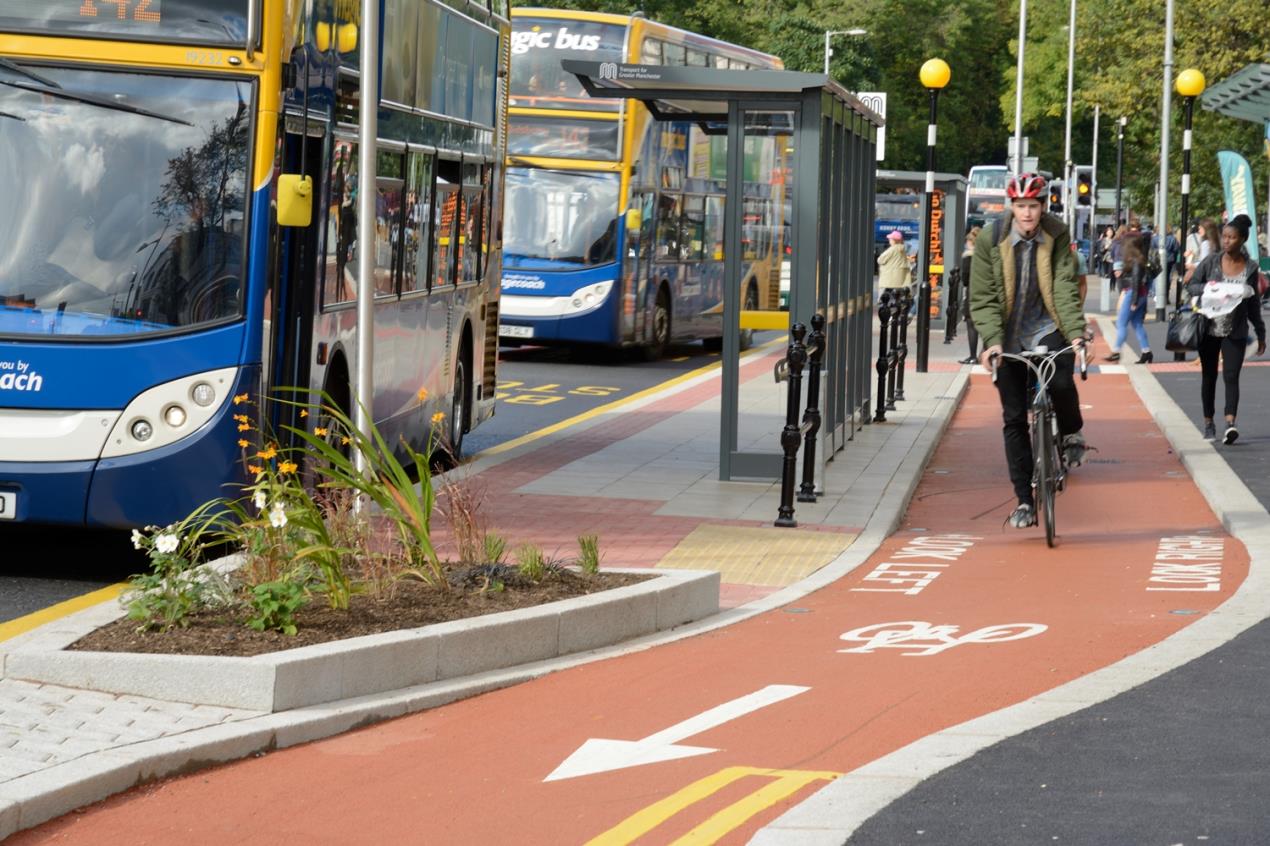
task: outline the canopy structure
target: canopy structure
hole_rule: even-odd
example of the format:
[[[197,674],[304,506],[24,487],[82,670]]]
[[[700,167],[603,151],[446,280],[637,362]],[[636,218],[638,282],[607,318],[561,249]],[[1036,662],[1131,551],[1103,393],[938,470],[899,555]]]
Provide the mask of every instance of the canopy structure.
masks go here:
[[[1239,71],[1206,89],[1201,98],[1202,108],[1231,117],[1259,123],[1270,121],[1270,63],[1249,64]]]
[[[820,456],[829,461],[870,417],[873,199],[876,173],[875,150],[880,117],[826,75],[776,71],[565,61],[562,69],[574,74],[592,97],[639,99],[657,121],[694,123],[708,134],[727,136],[726,193],[724,215],[724,271],[720,478],[779,478],[782,456],[775,441],[770,452],[739,449],[738,396],[741,328],[786,328],[796,321],[808,325],[813,314],[824,314],[827,323]],[[756,225],[745,217],[746,201],[755,189],[747,139],[775,136],[785,140],[775,165],[782,176],[772,182],[789,208],[789,311],[760,320],[751,310],[742,315],[742,282],[746,270],[741,248],[746,228]],[[674,176],[647,171],[637,175],[633,195],[640,190],[655,191]]]

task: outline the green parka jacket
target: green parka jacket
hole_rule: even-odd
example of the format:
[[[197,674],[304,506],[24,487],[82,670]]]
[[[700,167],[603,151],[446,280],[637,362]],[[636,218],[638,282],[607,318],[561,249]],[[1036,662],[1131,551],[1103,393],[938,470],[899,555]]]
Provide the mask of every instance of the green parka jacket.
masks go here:
[[[985,226],[976,241],[971,270],[969,303],[972,319],[985,348],[1004,343],[1007,320],[1013,306],[1017,285],[1013,247],[1011,243],[1012,217],[1006,213]],[[1045,308],[1064,337],[1070,341],[1079,337],[1085,332],[1085,318],[1076,277],[1075,259],[1070,248],[1070,237],[1061,218],[1048,213],[1041,216],[1036,254],[1038,284]]]

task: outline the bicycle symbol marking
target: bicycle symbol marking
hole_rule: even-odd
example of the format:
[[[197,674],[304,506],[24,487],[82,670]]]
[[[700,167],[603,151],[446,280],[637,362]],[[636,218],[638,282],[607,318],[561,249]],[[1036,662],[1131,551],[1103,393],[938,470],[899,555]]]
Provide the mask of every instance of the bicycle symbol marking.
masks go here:
[[[903,621],[865,626],[842,634],[840,640],[850,642],[863,642],[861,646],[839,649],[840,653],[871,653],[878,649],[900,649],[915,650],[901,653],[906,656],[931,656],[960,645],[1006,642],[1036,636],[1047,630],[1047,625],[1035,623],[1015,623],[987,626],[959,635],[960,626],[948,624],[935,625],[924,621]]]

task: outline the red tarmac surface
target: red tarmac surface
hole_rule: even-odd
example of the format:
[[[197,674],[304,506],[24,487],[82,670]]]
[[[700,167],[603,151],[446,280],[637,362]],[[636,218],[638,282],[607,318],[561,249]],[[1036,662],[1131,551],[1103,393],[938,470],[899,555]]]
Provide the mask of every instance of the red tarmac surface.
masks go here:
[[[1225,534],[1123,375],[1099,375],[1080,386],[1093,462],[1079,469],[1058,502],[1059,547],[1047,549],[1041,530],[1014,531],[1001,526],[1012,504],[1002,453],[998,403],[987,377],[976,376],[918,489],[903,527],[851,575],[789,606],[704,635],[564,671],[528,683],[322,741],[146,787],[13,837],[12,846],[42,843],[93,844],[494,844],[671,843],[695,830],[688,842],[735,844],[823,785],[830,773],[844,773],[933,732],[1029,698],[1154,644],[1202,616],[1171,611],[1208,612],[1232,593],[1247,573],[1247,551]],[[543,780],[589,738],[638,740],[769,685],[800,685],[810,689],[674,742],[718,750],[705,754],[550,782]],[[868,649],[868,641],[841,639],[857,628],[905,621],[959,627],[953,637],[1008,623],[1046,626],[1034,636],[999,642],[964,642],[930,655],[938,639]],[[1183,536],[1224,542],[1218,582],[1150,582],[1163,538]],[[898,584],[866,578],[885,563]],[[1219,590],[1147,590],[1219,584]],[[807,772],[797,780],[768,770]]]

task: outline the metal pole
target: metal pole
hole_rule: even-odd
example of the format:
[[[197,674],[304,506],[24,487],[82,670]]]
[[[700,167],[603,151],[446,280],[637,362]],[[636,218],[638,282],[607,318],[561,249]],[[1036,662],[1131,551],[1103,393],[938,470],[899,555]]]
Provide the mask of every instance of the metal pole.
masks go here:
[[[1096,216],[1098,201],[1097,186],[1098,182],[1097,175],[1099,137],[1100,105],[1095,105],[1092,151],[1091,172],[1091,196],[1089,226],[1090,253],[1089,260],[1092,265],[1093,247],[1097,235]]]
[[[1065,133],[1063,187],[1062,192],[1064,208],[1064,218],[1071,236],[1074,237],[1074,226],[1075,214],[1072,201],[1071,181],[1073,174],[1072,151],[1072,110],[1076,20],[1076,0],[1070,0],[1068,57],[1065,117]]]
[[[933,87],[929,90],[929,113],[925,192],[924,226],[921,232],[918,271],[918,297],[916,339],[916,372],[927,373],[928,366],[930,309],[932,292],[930,281],[930,243],[932,236],[932,225],[937,115],[937,101],[939,89]]]
[[[1127,117],[1122,116],[1118,122],[1116,183],[1115,194],[1115,215],[1114,226],[1117,230],[1121,222],[1122,175],[1124,138],[1124,128],[1127,122]]]
[[[1161,122],[1160,189],[1159,213],[1156,225],[1157,233],[1162,229],[1167,231],[1168,205],[1167,197],[1169,166],[1169,152],[1171,125],[1171,98],[1173,78],[1174,0],[1167,0]],[[1159,237],[1160,264],[1165,270],[1157,280],[1156,289],[1156,318],[1160,321],[1166,320],[1167,254],[1164,237]]]
[[[829,69],[831,52],[830,43],[831,31],[825,31],[824,38],[824,74],[829,75]]]
[[[357,325],[356,407],[353,411],[355,424],[364,437],[368,438],[373,421],[374,309],[374,286],[377,189],[376,179],[377,109],[379,100],[378,63],[379,0],[361,0],[359,107],[359,167],[357,215],[358,227],[357,235],[358,267],[356,317]],[[367,468],[366,457],[359,450],[355,458],[358,471],[364,473]]]
[[[1016,176],[1022,172],[1023,149],[1022,144],[1022,93],[1025,49],[1027,0],[1020,0],[1019,13],[1019,28],[1017,48],[1016,90],[1014,123],[1015,151],[1014,166],[1013,171]]]
[[[1184,130],[1182,142],[1182,163],[1180,213],[1180,223],[1182,235],[1181,249],[1185,251],[1188,238],[1190,177],[1192,138],[1192,122],[1194,97],[1183,97],[1184,107]],[[1174,310],[1180,310],[1183,296],[1181,276],[1179,278],[1174,299]],[[1173,361],[1186,361],[1186,354],[1182,351],[1174,351]],[[1168,269],[1166,269],[1166,280],[1168,277]]]

